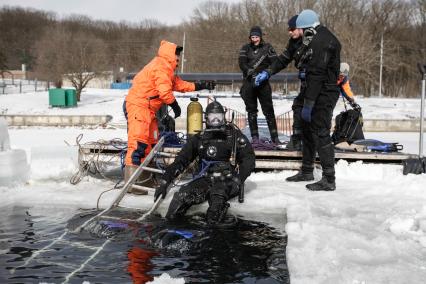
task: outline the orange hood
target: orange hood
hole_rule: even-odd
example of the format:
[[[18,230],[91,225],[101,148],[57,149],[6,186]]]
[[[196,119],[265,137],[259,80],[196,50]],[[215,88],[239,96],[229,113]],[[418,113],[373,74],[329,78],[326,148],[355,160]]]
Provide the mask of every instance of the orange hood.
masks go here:
[[[169,42],[165,40],[162,40],[160,44],[160,46],[157,55],[162,58],[166,59],[168,62],[172,64],[173,70],[176,68],[176,56],[175,54],[177,45],[173,43]]]

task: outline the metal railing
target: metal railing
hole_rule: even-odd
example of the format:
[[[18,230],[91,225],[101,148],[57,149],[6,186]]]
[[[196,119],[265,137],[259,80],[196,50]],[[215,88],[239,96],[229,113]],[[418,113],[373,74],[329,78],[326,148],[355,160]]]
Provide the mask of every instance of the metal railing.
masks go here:
[[[5,79],[1,80],[0,78],[0,94],[11,94],[26,93],[33,92],[46,91],[48,90],[50,86],[50,82],[40,81],[36,80],[38,79],[33,80],[13,79]]]
[[[230,122],[232,119],[233,114],[234,114],[233,123],[239,127],[237,128],[243,129],[246,127],[247,123],[247,119],[246,115],[240,112],[233,109],[229,108],[225,106],[225,117],[226,121]],[[210,103],[214,101],[214,97],[210,95],[207,98],[207,105]]]
[[[226,108],[225,117],[227,121],[231,121],[232,119],[232,114],[234,114],[233,123],[239,127],[237,128],[243,129],[246,127],[247,123],[247,119],[246,115],[242,113],[237,111],[230,108]]]
[[[276,116],[277,128],[278,132],[287,136],[291,136],[292,134],[293,113],[293,112],[294,111],[290,110],[280,115]]]

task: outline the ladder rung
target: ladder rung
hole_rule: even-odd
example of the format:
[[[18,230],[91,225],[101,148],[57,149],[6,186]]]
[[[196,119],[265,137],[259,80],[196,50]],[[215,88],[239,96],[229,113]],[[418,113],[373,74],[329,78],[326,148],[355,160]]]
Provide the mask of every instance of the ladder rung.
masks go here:
[[[136,219],[132,219],[117,217],[105,215],[100,217],[101,219],[105,219],[118,220],[126,222],[135,222],[138,220]]]
[[[177,155],[177,154],[165,152],[158,152],[157,155],[167,157],[176,157]]]
[[[135,185],[132,185],[132,188],[143,190],[152,191],[156,189],[149,187],[148,187],[137,185],[133,184]]]
[[[120,206],[122,205],[118,206],[117,207],[117,208],[124,209],[133,210],[139,211],[143,210],[140,208],[125,206]]]
[[[143,170],[151,172],[163,174],[165,172],[162,170],[149,167],[142,167]]]

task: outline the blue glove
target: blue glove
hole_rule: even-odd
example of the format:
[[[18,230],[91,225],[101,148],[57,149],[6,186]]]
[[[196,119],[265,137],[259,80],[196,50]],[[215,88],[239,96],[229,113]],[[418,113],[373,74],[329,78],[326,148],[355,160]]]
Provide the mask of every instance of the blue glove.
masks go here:
[[[311,121],[312,110],[314,105],[314,102],[309,100],[305,100],[304,103],[301,114],[302,119],[305,121],[310,123]]]
[[[256,87],[260,86],[260,84],[264,81],[268,80],[270,76],[268,72],[264,70],[265,71],[263,71],[258,74],[257,75],[255,79],[255,85]]]

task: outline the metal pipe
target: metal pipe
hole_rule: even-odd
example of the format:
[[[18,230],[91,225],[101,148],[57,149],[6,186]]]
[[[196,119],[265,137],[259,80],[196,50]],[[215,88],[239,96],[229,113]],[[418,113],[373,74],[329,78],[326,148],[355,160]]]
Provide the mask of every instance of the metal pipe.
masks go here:
[[[381,36],[380,49],[380,61],[379,78],[379,96],[381,99],[382,95],[382,78],[383,60],[383,32]]]
[[[165,171],[163,170],[153,168],[149,167],[144,167],[146,166],[142,167],[143,169],[143,170],[155,173],[164,174]]]
[[[418,65],[420,73],[421,73],[422,77],[422,88],[421,101],[420,120],[420,126],[419,145],[419,157],[423,157],[423,129],[424,115],[424,111],[425,91],[425,82],[426,78],[425,67],[426,65],[423,65],[419,63]]]

